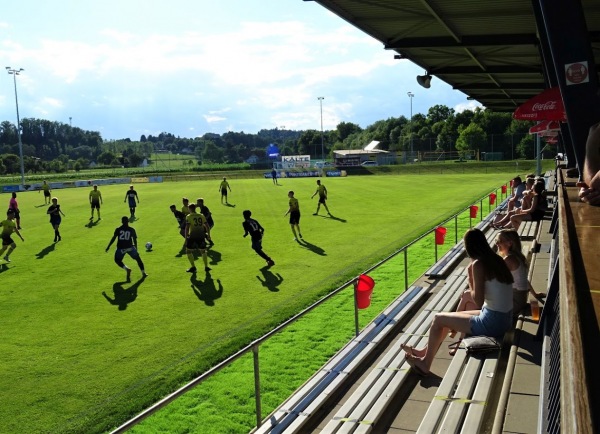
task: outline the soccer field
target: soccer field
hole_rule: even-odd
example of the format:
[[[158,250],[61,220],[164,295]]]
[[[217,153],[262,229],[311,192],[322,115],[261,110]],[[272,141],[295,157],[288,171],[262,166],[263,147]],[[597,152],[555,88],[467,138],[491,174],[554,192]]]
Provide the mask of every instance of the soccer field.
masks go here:
[[[125,272],[113,263],[114,243],[109,253],[104,251],[122,216],[129,214],[124,198],[128,186],[100,186],[103,198],[102,219],[89,224],[88,188],[53,191],[66,215],[61,222],[62,241],[55,243],[42,195],[32,191],[18,194],[24,243],[14,236],[17,246],[8,265],[0,262],[3,372],[0,382],[0,432],[99,432],[107,430],[160,398],[356,274],[510,178],[511,174],[497,174],[425,176],[371,176],[321,179],[329,191],[328,207],[335,218],[314,215],[318,198],[310,199],[316,188],[315,179],[282,179],[279,187],[264,179],[231,181],[230,206],[220,205],[219,181],[205,181],[136,185],[140,200],[136,220],[131,225],[136,229],[140,246],[151,240],[153,252],[140,251],[149,277],[143,280],[135,261],[126,256],[125,263],[133,269],[131,283],[125,282]],[[184,271],[191,265],[179,252],[182,240],[168,205],[175,203],[179,209],[183,195],[192,201],[203,196],[216,222],[212,234],[216,245],[209,251],[211,274],[190,275]],[[277,263],[271,269],[251,250],[249,238],[243,238],[242,211],[248,208],[265,229],[263,248]],[[295,190],[302,212],[301,225],[304,243],[295,242],[285,214],[288,207],[287,190]],[[196,260],[199,271],[203,269],[201,259]]]

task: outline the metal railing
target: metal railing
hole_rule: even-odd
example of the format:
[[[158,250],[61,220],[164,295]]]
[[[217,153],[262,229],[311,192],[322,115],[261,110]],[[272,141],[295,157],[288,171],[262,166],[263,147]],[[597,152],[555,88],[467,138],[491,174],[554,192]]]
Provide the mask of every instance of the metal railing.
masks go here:
[[[260,378],[259,347],[263,343],[341,292],[349,288],[353,290],[356,278],[352,278],[328,294],[254,341],[219,363],[207,371],[167,396],[112,431],[113,434],[123,433],[170,403],[242,357],[251,352],[253,353],[256,420],[257,426],[262,426],[262,411],[260,389]],[[409,259],[408,252],[411,247],[435,234],[436,228],[454,221],[454,243],[458,244],[459,217],[468,211],[470,216],[471,205],[469,205],[407,244],[398,249],[361,273],[366,275],[402,253],[404,257],[404,290],[409,289]],[[499,205],[503,197],[508,197],[507,188],[500,186],[479,199],[478,217],[474,220],[482,221],[484,217],[484,201],[488,204],[488,214]],[[430,266],[437,262],[437,251],[438,245],[434,242],[435,248],[434,259]],[[469,227],[472,227],[472,219],[469,215]],[[494,200],[489,199],[494,194]]]

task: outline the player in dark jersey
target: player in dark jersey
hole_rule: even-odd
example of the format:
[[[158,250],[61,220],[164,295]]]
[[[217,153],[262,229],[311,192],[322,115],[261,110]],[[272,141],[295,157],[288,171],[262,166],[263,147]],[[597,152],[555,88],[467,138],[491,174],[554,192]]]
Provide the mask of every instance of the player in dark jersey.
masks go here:
[[[175,206],[174,204],[170,206],[170,209],[177,221],[178,222],[179,230],[180,235],[184,238],[184,242],[181,250],[183,251],[185,248],[186,244],[185,240],[186,236],[185,230],[186,224],[186,216],[183,212],[176,209],[176,204]]]
[[[251,246],[254,251],[261,257],[266,260],[269,267],[275,265],[275,263],[262,249],[262,238],[264,233],[264,229],[257,220],[251,218],[251,211],[246,209],[243,213],[244,221],[242,224],[245,231],[243,236],[245,237],[250,234],[252,242]]]
[[[133,228],[129,226],[129,219],[125,215],[122,219],[122,225],[116,229],[105,251],[108,252],[115,239],[118,239],[114,259],[115,263],[126,271],[127,281],[130,281],[131,272],[132,270],[123,263],[123,258],[127,254],[136,261],[141,271],[144,278],[148,276],[144,269],[144,265],[137,250],[137,237],[136,232]]]
[[[204,203],[204,198],[198,198],[196,203],[197,207],[196,209],[205,217],[207,222],[208,228],[208,246],[210,247],[214,246],[211,235],[211,231],[214,226],[214,221],[212,217],[212,214],[209,209]]]
[[[47,213],[50,217],[50,223],[54,230],[55,235],[54,238],[54,242],[61,241],[61,237],[59,229],[61,222],[61,215],[65,216],[61,209],[58,203],[58,199],[55,197],[51,199],[52,205],[48,208]]]
[[[124,202],[128,202],[128,204],[130,211],[130,219],[134,219],[135,217],[136,205],[136,200],[139,205],[139,198],[137,193],[134,189],[134,185],[130,185],[130,188],[126,193]]]

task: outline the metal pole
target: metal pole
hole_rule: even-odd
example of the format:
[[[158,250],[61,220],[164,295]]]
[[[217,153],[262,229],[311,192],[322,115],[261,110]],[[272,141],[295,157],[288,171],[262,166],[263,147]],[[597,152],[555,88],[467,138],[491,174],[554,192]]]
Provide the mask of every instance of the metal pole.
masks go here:
[[[255,390],[255,399],[256,413],[257,427],[260,427],[262,423],[261,406],[260,381],[259,358],[259,353],[258,355],[259,346],[255,344],[252,348],[253,354],[254,368]]]
[[[17,130],[18,140],[20,159],[21,181],[21,185],[25,185],[24,170],[24,162],[23,151],[20,127],[20,120],[18,104],[17,86],[16,81],[16,76],[20,74],[24,70],[23,68],[15,69],[11,69],[11,67],[6,67],[8,74],[13,74],[15,97],[16,106],[17,122]]]
[[[409,130],[410,144],[410,158],[412,163],[414,161],[413,156],[413,147],[412,126],[412,122],[413,118],[412,111],[412,100],[414,96],[415,95],[411,92],[407,92],[407,94],[410,100],[410,126]]]
[[[324,145],[323,126],[323,115],[322,104],[324,97],[318,97],[318,99],[320,103],[320,107],[321,127],[321,139],[322,157],[323,162],[324,160]]]
[[[358,299],[357,290],[357,281],[356,279],[353,283],[354,297],[354,304],[355,324],[355,335],[358,336],[359,334],[359,325],[358,308],[358,304],[357,297]]]

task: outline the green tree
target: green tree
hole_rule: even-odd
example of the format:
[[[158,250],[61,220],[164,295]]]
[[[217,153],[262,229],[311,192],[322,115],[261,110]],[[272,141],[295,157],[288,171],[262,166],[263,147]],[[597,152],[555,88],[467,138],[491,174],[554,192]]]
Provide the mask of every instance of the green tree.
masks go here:
[[[480,126],[474,123],[470,123],[466,128],[460,127],[459,130],[459,136],[456,143],[456,148],[460,153],[463,158],[467,151],[478,151],[482,145],[485,144],[487,139],[486,134]]]

